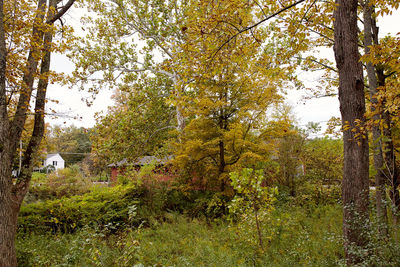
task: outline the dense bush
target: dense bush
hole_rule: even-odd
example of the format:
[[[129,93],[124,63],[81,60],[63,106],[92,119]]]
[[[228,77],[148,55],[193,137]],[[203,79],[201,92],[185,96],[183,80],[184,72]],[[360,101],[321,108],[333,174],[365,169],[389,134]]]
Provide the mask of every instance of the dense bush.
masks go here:
[[[47,174],[35,172],[32,176],[32,182],[28,193],[26,197],[26,202],[33,202],[39,200],[57,199],[63,197],[68,196],[81,195],[87,193],[93,187],[93,183],[90,179],[83,176],[78,165],[74,165],[68,168],[58,170]]]
[[[305,170],[305,179],[313,181],[328,184],[336,183],[342,180],[343,172],[343,141],[339,139],[331,139],[326,137],[324,138],[317,138],[307,141],[302,152]]]
[[[93,187],[91,192],[84,194],[52,200],[42,201],[23,205],[21,209],[18,224],[20,232],[59,232],[70,233],[84,226],[89,226],[93,228],[107,229],[113,231],[123,227],[136,226],[142,224],[149,225],[166,220],[164,216],[165,212],[174,211],[185,214],[192,218],[197,217],[206,217],[212,220],[227,213],[227,208],[230,198],[224,195],[213,192],[206,192],[193,190],[189,191],[183,191],[176,188],[170,188],[165,184],[160,182],[151,187],[146,184],[130,183],[113,187]]]
[[[280,206],[288,204],[293,206],[310,207],[316,207],[320,205],[341,204],[341,189],[340,185],[324,185],[319,183],[315,183],[310,181],[302,181],[298,183],[296,194],[294,198],[290,194],[290,188],[283,186],[278,186],[279,192],[277,196],[278,201],[275,203]]]
[[[165,205],[165,209],[179,212],[188,216],[191,218],[200,217],[205,217],[210,220],[221,217],[228,213],[228,207],[231,197],[224,194],[210,191],[186,190],[174,189],[169,191],[168,190],[167,199]]]
[[[144,193],[142,189],[131,184],[124,186],[118,186],[111,188],[96,188],[91,192],[81,196],[74,196],[72,197],[33,203],[22,206],[18,222],[19,231],[28,232],[71,232],[86,225],[96,227],[113,229],[122,226],[141,223],[143,219],[141,216],[141,206],[138,200]],[[133,205],[138,207],[137,215],[133,218],[129,219],[129,210]]]
[[[146,207],[151,216],[162,217],[164,212],[175,211],[186,215],[191,218],[200,217],[205,217],[211,220],[227,215],[229,203],[233,197],[221,192],[196,189],[191,185],[182,183],[179,178],[158,171],[153,163],[142,167],[140,171],[134,170],[127,171],[122,175],[118,175],[118,183],[122,185],[132,183],[136,184],[144,189],[144,194],[141,200]]]
[[[320,183],[304,182],[298,185],[298,193],[295,199],[296,204],[304,206],[305,205],[322,205],[339,203],[341,199],[341,189],[340,185],[324,185]]]

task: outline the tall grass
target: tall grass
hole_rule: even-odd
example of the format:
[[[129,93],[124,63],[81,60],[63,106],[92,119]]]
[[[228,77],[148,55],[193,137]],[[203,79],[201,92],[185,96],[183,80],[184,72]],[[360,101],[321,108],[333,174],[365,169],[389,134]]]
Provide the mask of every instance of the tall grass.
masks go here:
[[[258,248],[255,233],[240,224],[229,224],[221,221],[210,224],[198,219],[190,219],[174,213],[166,214],[166,221],[150,228],[129,229],[114,235],[107,235],[102,232],[87,228],[82,229],[75,234],[53,235],[41,235],[27,234],[19,236],[17,242],[18,257],[20,266],[176,266],[337,266],[342,258],[341,231],[341,210],[339,206],[324,206],[309,210],[292,207],[280,208],[275,211],[268,220],[263,222],[263,234],[266,238],[267,248],[263,251]]]

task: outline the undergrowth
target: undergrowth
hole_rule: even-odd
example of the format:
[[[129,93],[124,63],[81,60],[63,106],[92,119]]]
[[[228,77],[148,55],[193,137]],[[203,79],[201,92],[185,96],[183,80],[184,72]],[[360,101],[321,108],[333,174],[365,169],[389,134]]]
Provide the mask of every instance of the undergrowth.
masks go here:
[[[116,234],[109,235],[101,230],[85,227],[73,234],[19,234],[17,241],[18,258],[20,266],[291,266],[337,266],[342,257],[341,224],[341,208],[337,205],[323,206],[307,211],[301,208],[292,207],[280,208],[274,211],[268,220],[263,222],[263,235],[267,239],[265,252],[254,246],[257,236],[249,229],[243,228],[241,224],[229,224],[221,220],[208,223],[200,219],[191,219],[173,212],[165,214],[165,222],[155,224],[151,227],[130,228]]]

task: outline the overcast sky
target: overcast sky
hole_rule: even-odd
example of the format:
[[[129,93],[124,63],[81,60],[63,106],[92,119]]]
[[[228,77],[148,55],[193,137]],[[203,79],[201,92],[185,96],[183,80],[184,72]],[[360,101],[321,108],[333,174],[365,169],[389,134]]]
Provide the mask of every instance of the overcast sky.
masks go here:
[[[114,104],[111,98],[112,92],[106,88],[98,94],[92,106],[88,107],[82,99],[89,97],[88,93],[53,84],[49,85],[48,96],[51,99],[60,101],[58,105],[52,104],[48,104],[51,108],[64,115],[58,118],[51,116],[47,116],[47,121],[53,125],[57,124],[62,125],[74,125],[80,127],[92,127],[95,123],[94,117],[96,112],[106,112],[108,106]],[[337,97],[329,97],[308,100],[304,103],[302,99],[304,92],[300,91],[290,91],[288,95],[288,102],[293,106],[300,125],[305,125],[309,122],[322,122],[322,125],[333,116],[340,117],[339,105]],[[390,34],[393,36],[400,32],[400,14],[397,10],[392,16],[379,19],[380,37]],[[55,71],[69,73],[74,69],[74,65],[64,55],[53,55],[51,68]],[[69,15],[68,20],[77,24],[79,23],[77,14],[72,11]],[[313,80],[312,75],[303,72],[301,75],[303,80]],[[328,51],[331,57],[333,57],[333,51]]]

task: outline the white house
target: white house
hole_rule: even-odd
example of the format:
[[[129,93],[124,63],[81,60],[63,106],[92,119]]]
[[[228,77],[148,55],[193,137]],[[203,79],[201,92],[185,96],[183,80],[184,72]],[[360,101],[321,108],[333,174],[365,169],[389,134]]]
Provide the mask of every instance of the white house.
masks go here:
[[[65,162],[59,153],[54,153],[56,154],[48,154],[45,160],[44,161],[43,166],[46,167],[49,165],[51,165],[55,167],[55,169],[63,169],[65,166]]]

